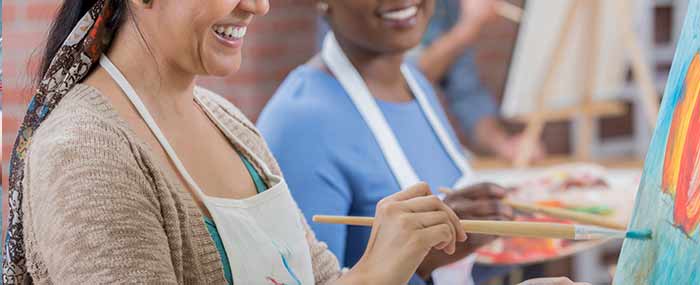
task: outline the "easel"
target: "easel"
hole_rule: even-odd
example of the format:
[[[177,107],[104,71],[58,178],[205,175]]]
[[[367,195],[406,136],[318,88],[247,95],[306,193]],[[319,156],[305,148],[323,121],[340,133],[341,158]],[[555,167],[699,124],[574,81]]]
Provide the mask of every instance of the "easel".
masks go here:
[[[595,75],[599,44],[598,30],[588,33],[589,53],[585,73],[583,94],[579,105],[571,107],[554,109],[546,107],[546,103],[554,94],[547,92],[554,79],[554,75],[563,58],[567,36],[571,30],[576,16],[576,12],[583,8],[592,9],[586,20],[589,23],[596,23],[599,19],[601,6],[599,1],[618,1],[619,16],[623,31],[623,40],[625,48],[631,59],[631,69],[633,73],[641,91],[641,100],[647,121],[651,128],[655,125],[658,109],[657,93],[654,86],[652,75],[652,70],[645,60],[645,56],[632,27],[631,6],[628,0],[574,0],[566,13],[566,20],[557,36],[554,52],[550,59],[545,76],[534,94],[529,97],[535,99],[535,111],[516,119],[526,122],[524,136],[523,148],[514,162],[514,167],[523,168],[529,166],[535,146],[547,122],[574,118],[578,118],[578,135],[574,158],[578,160],[591,160],[591,146],[594,140],[596,119],[600,117],[622,115],[626,110],[622,103],[614,101],[597,102],[593,100],[595,84]],[[502,16],[515,21],[516,17],[508,16],[504,11],[513,11],[514,7],[506,2],[502,2],[497,10]]]

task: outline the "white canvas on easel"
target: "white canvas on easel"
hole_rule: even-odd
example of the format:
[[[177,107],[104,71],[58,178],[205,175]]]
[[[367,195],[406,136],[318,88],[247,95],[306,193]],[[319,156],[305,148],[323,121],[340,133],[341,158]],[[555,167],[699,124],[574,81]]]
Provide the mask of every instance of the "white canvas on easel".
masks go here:
[[[507,83],[502,110],[504,117],[526,122],[524,144],[513,164],[518,167],[526,167],[529,163],[535,144],[547,122],[575,118],[576,126],[574,148],[576,159],[591,160],[592,145],[596,135],[596,118],[604,116],[624,115],[625,107],[616,97],[625,89],[628,68],[633,71],[634,79],[641,91],[640,102],[644,109],[644,114],[650,127],[655,123],[658,109],[657,92],[654,87],[652,68],[634,30],[633,14],[636,14],[632,0],[561,0],[555,1],[529,0],[526,7]]]
[[[598,43],[598,50],[595,75],[594,99],[599,100],[612,99],[624,86],[627,67],[625,57],[625,50],[622,38],[622,27],[617,16],[616,1],[601,1],[601,8],[597,23],[590,23],[588,15],[591,11],[588,6],[583,6],[575,12],[575,19],[565,40],[564,55],[556,68],[553,81],[546,92],[553,92],[545,107],[551,109],[574,106],[583,96],[586,74],[590,51],[586,42],[592,29],[597,29]],[[538,95],[540,85],[547,73],[551,57],[557,44],[557,38],[564,26],[567,16],[567,12],[576,0],[530,0],[526,2],[525,13],[521,24],[505,90],[502,113],[507,119],[537,111],[534,98]]]

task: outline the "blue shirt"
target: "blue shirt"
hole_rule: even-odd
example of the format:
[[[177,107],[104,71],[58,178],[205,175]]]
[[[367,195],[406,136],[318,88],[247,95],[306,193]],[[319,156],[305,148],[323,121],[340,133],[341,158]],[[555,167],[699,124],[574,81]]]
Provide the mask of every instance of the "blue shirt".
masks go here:
[[[498,109],[495,101],[489,90],[484,86],[480,80],[474,57],[474,51],[466,48],[449,68],[439,84],[447,100],[450,109],[457,119],[468,137],[474,138],[475,126],[482,118],[498,116]],[[460,0],[436,0],[435,5],[435,11],[422,42],[422,46],[428,46],[452,29],[459,19]]]
[[[493,96],[480,80],[474,57],[473,49],[465,49],[462,53],[448,69],[444,77],[440,79],[439,86],[445,96],[448,106],[458,121],[467,136],[471,139],[475,138],[475,126],[481,120],[488,117],[498,117],[498,107]],[[460,0],[436,0],[435,5],[435,11],[421,43],[422,47],[427,47],[446,33],[450,31],[459,19],[460,7]],[[321,44],[325,35],[329,29],[328,25],[320,16],[318,21],[317,40]],[[419,55],[412,52],[411,56],[415,57]]]
[[[379,200],[396,192],[400,189],[372,133],[347,94],[336,79],[323,71],[307,66],[300,66],[289,75],[263,111],[258,121],[258,127],[280,165],[293,196],[309,221],[313,215],[321,214],[363,216],[374,216],[376,204]],[[415,100],[403,103],[392,103],[375,99],[419,178],[429,184],[434,191],[441,187],[451,187],[462,175],[447,153]],[[311,226],[319,240],[324,241],[344,266],[353,266],[364,253],[370,233],[370,228],[312,223]],[[456,137],[428,81],[423,76],[416,76],[441,122],[447,129],[451,139],[457,144]],[[412,68],[414,75],[421,75],[417,69]]]

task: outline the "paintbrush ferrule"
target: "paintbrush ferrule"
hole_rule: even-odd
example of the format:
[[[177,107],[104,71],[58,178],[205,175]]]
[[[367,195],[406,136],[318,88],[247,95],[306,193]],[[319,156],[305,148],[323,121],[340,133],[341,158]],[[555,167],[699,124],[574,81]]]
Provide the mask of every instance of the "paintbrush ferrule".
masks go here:
[[[609,229],[600,227],[583,225],[575,225],[575,231],[574,240],[585,240],[607,238],[625,238],[626,232],[618,230]]]

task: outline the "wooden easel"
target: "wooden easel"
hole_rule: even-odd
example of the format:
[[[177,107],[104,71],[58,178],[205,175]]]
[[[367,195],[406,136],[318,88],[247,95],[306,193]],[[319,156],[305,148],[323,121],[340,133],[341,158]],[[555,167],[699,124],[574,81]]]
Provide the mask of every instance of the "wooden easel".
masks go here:
[[[590,8],[591,12],[586,21],[593,23],[599,20],[601,6],[599,1],[618,1],[618,8],[624,36],[622,40],[631,60],[631,68],[641,91],[641,102],[644,107],[646,119],[651,128],[655,125],[658,109],[657,93],[654,86],[651,68],[644,59],[645,55],[632,28],[632,20],[630,12],[632,8],[628,0],[575,0],[567,12],[565,22],[556,38],[556,44],[544,78],[531,98],[535,98],[536,111],[516,119],[526,122],[525,135],[522,150],[514,162],[514,167],[523,168],[529,166],[535,145],[541,134],[546,123],[551,121],[576,118],[580,124],[578,130],[579,134],[575,150],[575,160],[591,160],[591,151],[590,147],[594,139],[594,132],[596,119],[603,116],[623,115],[626,109],[622,103],[614,101],[597,102],[593,100],[595,84],[595,75],[598,52],[599,47],[597,29],[588,34],[589,52],[585,73],[583,94],[579,105],[573,107],[561,108],[554,110],[546,107],[546,102],[553,96],[552,92],[547,92],[554,79],[554,75],[563,58],[567,36],[571,30],[576,16],[576,12],[582,8]],[[498,11],[502,16],[515,21],[515,17],[505,15],[512,14],[513,5],[502,2]]]

